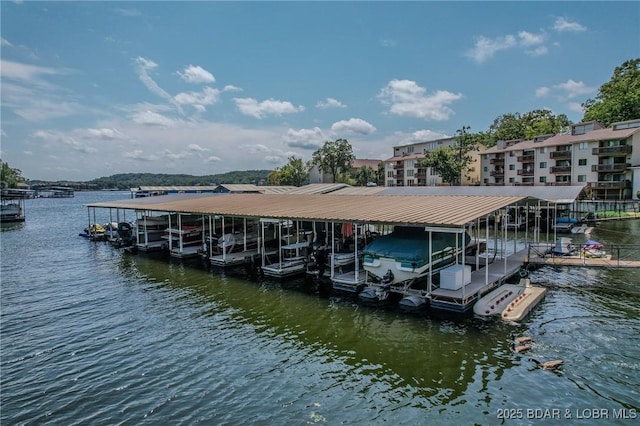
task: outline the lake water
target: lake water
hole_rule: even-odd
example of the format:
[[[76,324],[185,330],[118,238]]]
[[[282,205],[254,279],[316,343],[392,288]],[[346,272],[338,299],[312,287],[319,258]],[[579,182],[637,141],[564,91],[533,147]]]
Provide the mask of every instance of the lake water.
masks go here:
[[[640,270],[542,268],[532,273],[532,281],[549,287],[546,298],[521,325],[475,319],[445,320],[405,314],[392,310],[358,306],[351,298],[327,295],[305,281],[276,284],[223,273],[202,266],[202,262],[184,262],[122,253],[106,243],[89,242],[77,235],[88,223],[86,203],[128,198],[129,192],[77,192],[75,198],[26,200],[26,223],[0,232],[1,251],[0,420],[2,424],[110,425],[165,424],[259,425],[352,424],[553,424],[568,417],[582,424],[639,424],[640,400]],[[591,237],[605,243],[638,243],[640,220],[600,225]],[[524,355],[513,352],[510,344],[515,335],[534,337],[533,349]],[[541,361],[563,359],[564,365],[557,373],[537,368],[531,358]],[[108,221],[108,210],[96,211],[100,222]]]

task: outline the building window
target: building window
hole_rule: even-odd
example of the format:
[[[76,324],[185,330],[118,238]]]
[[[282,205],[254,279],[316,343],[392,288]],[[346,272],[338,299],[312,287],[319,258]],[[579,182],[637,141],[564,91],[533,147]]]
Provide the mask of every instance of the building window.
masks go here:
[[[586,182],[586,175],[578,175],[578,182]]]
[[[415,146],[414,148],[414,146],[411,146],[407,147],[407,153],[413,153],[414,151]]]
[[[510,164],[509,166],[509,170],[515,170],[515,166],[514,164]]]
[[[547,162],[540,162],[539,168],[543,169],[546,168],[547,168]]]
[[[588,149],[588,145],[587,142],[580,142],[579,145],[579,150],[586,150]]]
[[[541,149],[540,147],[540,152],[541,154],[545,154],[546,152],[546,147],[542,147]]]
[[[511,177],[509,179],[509,183],[513,183],[515,182],[515,178]]]
[[[484,166],[483,170],[484,172],[488,172],[488,167],[486,166]]]
[[[586,166],[587,164],[587,159],[579,159],[578,161],[578,165],[581,166]]]
[[[414,169],[410,169],[408,170],[407,171],[407,176],[409,177],[413,177],[414,175]]]
[[[485,178],[483,181],[485,185],[488,185],[489,181],[489,179]]]
[[[387,173],[387,177],[392,178],[393,176],[393,171],[388,171]]]
[[[546,176],[541,176],[539,179],[540,183],[546,183]]]
[[[515,152],[514,151],[510,151],[510,157],[514,157],[515,156]]]

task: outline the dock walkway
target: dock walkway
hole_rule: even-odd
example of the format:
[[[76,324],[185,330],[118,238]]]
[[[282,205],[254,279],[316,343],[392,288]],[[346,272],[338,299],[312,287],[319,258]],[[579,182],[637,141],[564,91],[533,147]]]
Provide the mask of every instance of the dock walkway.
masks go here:
[[[502,283],[508,278],[518,273],[528,253],[527,248],[516,252],[504,258],[497,257],[494,261],[486,266],[480,261],[480,268],[471,273],[471,282],[460,289],[456,290],[450,290],[439,288],[432,290],[431,295],[431,307],[435,309],[439,309],[448,311],[465,312],[471,308],[477,299]]]

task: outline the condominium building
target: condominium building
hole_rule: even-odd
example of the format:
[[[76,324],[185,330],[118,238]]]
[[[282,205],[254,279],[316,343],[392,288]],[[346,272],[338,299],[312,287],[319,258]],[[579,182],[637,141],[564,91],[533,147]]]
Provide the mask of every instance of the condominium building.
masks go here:
[[[432,186],[444,184],[442,178],[437,174],[433,168],[425,168],[419,167],[419,160],[423,158],[430,152],[442,147],[451,147],[456,144],[457,138],[452,137],[432,141],[396,146],[393,147],[394,152],[392,157],[385,160],[385,186]],[[465,176],[462,177],[462,185],[478,185],[480,176],[479,173],[479,156],[476,155],[471,165],[471,172],[469,177]]]
[[[530,140],[499,141],[497,145],[480,153],[481,185],[583,185],[592,199],[626,199],[635,198],[640,185],[640,119],[622,122],[615,123],[607,129],[596,122],[585,122],[572,125],[566,133],[551,135],[543,135]]]

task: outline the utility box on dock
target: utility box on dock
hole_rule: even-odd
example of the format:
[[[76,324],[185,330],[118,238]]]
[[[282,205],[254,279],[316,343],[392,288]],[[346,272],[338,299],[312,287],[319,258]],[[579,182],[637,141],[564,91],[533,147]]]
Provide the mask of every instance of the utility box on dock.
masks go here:
[[[440,270],[440,288],[448,290],[458,290],[471,282],[471,265],[453,265]]]

